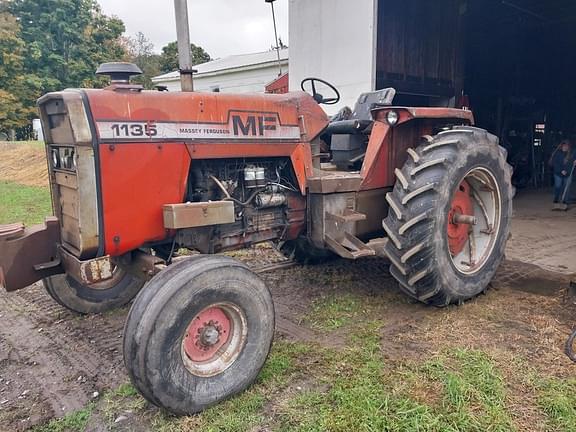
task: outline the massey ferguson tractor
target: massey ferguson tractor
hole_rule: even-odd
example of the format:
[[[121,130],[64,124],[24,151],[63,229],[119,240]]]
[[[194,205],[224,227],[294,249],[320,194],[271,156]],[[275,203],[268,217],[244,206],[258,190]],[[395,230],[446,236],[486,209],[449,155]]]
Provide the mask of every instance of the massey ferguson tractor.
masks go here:
[[[265,282],[245,265],[220,253],[270,241],[299,261],[311,263],[333,255],[353,261],[378,254],[374,244],[384,244],[385,264],[407,296],[437,307],[462,303],[485,291],[502,260],[510,227],[512,207],[511,169],[497,138],[475,127],[471,111],[443,108],[410,108],[393,106],[393,88],[360,95],[355,106],[331,120],[319,105],[339,102],[339,90],[317,78],[304,79],[302,91],[281,95],[144,91],[141,86],[130,84],[130,76],[140,72],[131,64],[106,64],[99,71],[111,76],[111,85],[103,89],[77,89],[48,94],[38,100],[46,143],[54,215],[41,226],[8,225],[0,227],[0,285],[12,292],[42,280],[49,294],[64,307],[83,314],[103,312],[134,300],[124,330],[124,361],[133,383],[147,400],[176,414],[192,414],[246,389],[255,380],[269,353],[274,332],[274,306]],[[173,259],[182,248],[197,252],[188,257]],[[320,95],[319,86],[334,93]]]

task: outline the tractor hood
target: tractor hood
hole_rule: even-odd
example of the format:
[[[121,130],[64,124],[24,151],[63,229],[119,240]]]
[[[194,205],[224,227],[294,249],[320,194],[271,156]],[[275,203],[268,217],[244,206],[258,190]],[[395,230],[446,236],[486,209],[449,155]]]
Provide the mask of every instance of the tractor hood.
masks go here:
[[[112,86],[104,90],[86,90],[85,94],[88,100],[99,142],[140,142],[148,140],[157,141],[210,141],[219,142],[244,141],[268,143],[279,142],[310,142],[328,125],[328,119],[325,113],[308,94],[300,92],[283,95],[255,94],[230,95],[221,93],[173,93],[141,90],[133,87]]]

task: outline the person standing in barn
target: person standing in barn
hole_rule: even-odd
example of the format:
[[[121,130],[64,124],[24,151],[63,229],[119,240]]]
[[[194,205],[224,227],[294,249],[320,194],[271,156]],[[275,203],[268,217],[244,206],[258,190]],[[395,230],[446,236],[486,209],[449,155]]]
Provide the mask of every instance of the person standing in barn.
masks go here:
[[[567,139],[562,141],[552,155],[549,162],[554,174],[554,204],[558,204],[562,201],[562,204],[569,204],[566,202],[569,195],[569,189],[572,179],[572,175],[576,166],[576,161],[573,154],[571,142]]]

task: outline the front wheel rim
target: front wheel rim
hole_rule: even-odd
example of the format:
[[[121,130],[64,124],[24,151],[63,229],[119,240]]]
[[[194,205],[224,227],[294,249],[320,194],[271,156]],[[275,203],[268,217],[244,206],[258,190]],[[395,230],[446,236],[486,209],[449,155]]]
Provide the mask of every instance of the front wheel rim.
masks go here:
[[[502,211],[500,187],[494,175],[487,168],[478,167],[469,171],[462,179],[453,195],[448,214],[447,228],[446,230],[450,257],[454,266],[459,273],[470,276],[476,274],[482,270],[492,255],[500,233]]]
[[[230,367],[237,359],[245,345],[247,334],[247,324],[245,315],[239,307],[230,303],[221,303],[208,306],[195,316],[188,325],[183,336],[181,346],[181,355],[186,369],[195,376],[210,377],[220,374]]]

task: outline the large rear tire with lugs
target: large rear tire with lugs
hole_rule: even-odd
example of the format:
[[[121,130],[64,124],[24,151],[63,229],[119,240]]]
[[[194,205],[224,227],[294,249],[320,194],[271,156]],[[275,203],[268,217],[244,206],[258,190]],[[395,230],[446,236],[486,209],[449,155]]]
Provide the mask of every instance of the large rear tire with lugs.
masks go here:
[[[511,223],[513,191],[511,183],[512,168],[506,163],[506,152],[498,143],[498,139],[484,130],[471,127],[456,127],[442,132],[434,137],[425,137],[420,147],[408,150],[409,156],[404,168],[396,170],[397,182],[392,192],[386,196],[391,210],[382,224],[389,238],[385,250],[391,262],[390,271],[404,292],[422,302],[440,307],[464,302],[485,291],[503,260]]]
[[[274,335],[274,308],[270,293],[263,281],[242,263],[225,256],[197,256],[173,264],[151,279],[135,300],[128,316],[124,332],[124,362],[134,385],[148,401],[175,414],[182,415],[193,414],[243,391],[254,382],[268,355]]]

